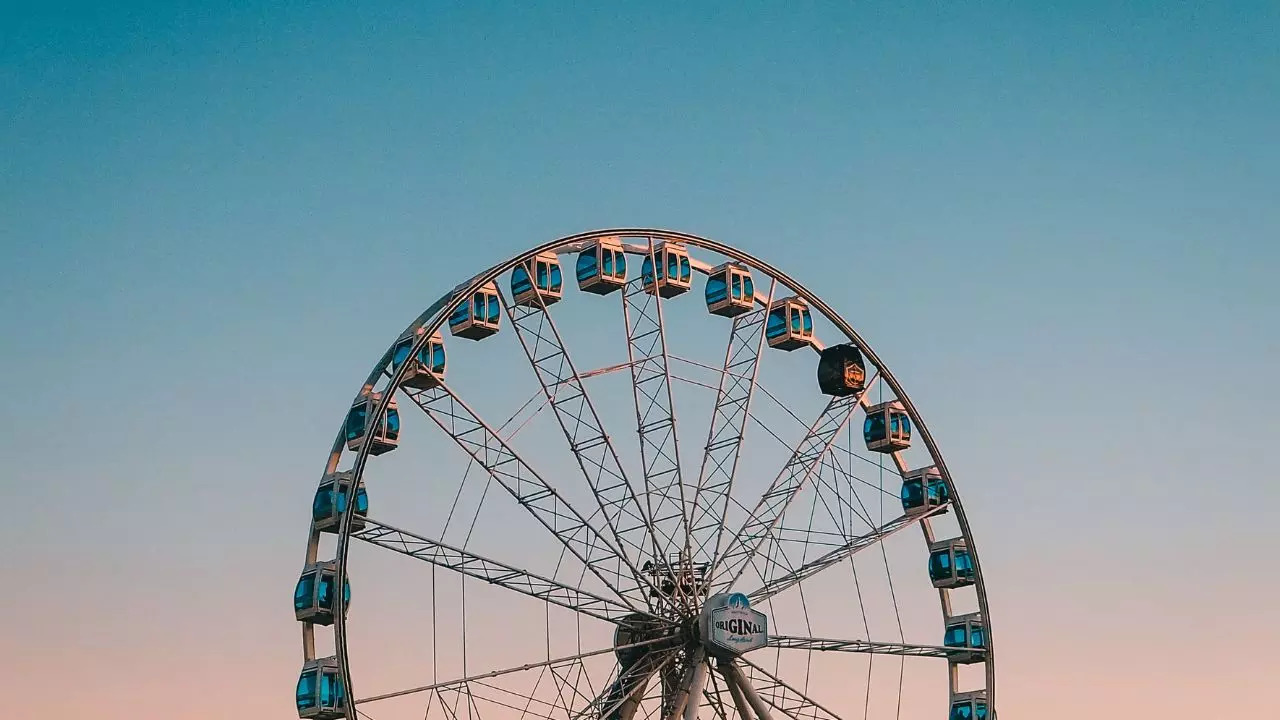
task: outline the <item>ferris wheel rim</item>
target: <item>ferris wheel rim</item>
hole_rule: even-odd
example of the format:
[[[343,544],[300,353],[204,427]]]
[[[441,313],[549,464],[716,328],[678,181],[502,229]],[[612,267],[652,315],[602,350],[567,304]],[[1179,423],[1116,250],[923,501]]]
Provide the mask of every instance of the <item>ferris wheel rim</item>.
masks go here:
[[[560,254],[576,252],[595,240],[612,236],[648,238],[651,250],[654,242],[669,241],[710,251],[758,271],[790,290],[817,311],[864,354],[910,418],[950,494],[948,505],[952,509],[971,558],[979,614],[985,619],[985,692],[991,720],[995,720],[995,650],[991,632],[988,599],[978,549],[959,493],[954,484],[944,458],[919,411],[893,373],[855,329],[821,297],[783,271],[750,253],[710,238],[681,231],[658,228],[617,227],[592,230],[560,237],[520,253],[460,283],[431,304],[400,334],[374,366],[357,396],[371,391],[391,361],[396,346],[404,337],[417,335],[409,353],[416,356],[430,337],[445,325],[456,298],[468,296],[541,253],[553,252]],[[335,647],[346,702],[354,717],[359,713],[351,684],[350,661],[346,639],[345,612],[335,612],[333,619]],[[335,553],[335,586],[341,589],[346,581],[352,522],[357,510],[355,502],[348,502],[339,520]],[[361,483],[372,445],[369,434],[354,455],[351,471],[353,492]],[[372,418],[384,414],[408,367],[407,363],[392,371],[388,389],[373,408]],[[345,429],[340,426],[326,465],[325,474],[334,472],[343,453]],[[303,623],[304,659],[314,658],[314,627],[309,623]],[[307,564],[316,562],[318,532],[313,522],[308,543]],[[938,592],[945,622],[950,612],[945,592]],[[927,542],[932,540],[927,521],[923,524]]]

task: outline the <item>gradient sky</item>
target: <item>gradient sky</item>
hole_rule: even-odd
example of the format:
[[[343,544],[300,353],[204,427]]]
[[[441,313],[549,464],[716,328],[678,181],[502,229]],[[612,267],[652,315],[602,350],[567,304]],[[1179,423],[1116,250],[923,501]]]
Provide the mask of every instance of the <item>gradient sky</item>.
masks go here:
[[[380,352],[422,308],[466,276],[536,242],[598,226],[642,225],[679,228],[735,244],[787,270],[847,314],[908,388],[949,460],[981,546],[1000,651],[1001,709],[1006,719],[1273,717],[1280,524],[1276,446],[1280,353],[1280,7],[1274,3],[919,3],[598,3],[228,3],[185,2],[3,5],[0,9],[0,389],[4,498],[0,662],[6,719],[290,717],[300,648],[287,597],[302,559],[310,494],[345,405]]]

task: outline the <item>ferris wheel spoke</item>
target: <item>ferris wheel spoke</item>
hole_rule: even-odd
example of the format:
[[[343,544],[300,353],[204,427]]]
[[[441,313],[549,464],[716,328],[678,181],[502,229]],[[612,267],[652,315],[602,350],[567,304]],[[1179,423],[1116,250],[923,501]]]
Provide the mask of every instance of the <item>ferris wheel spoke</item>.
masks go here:
[[[734,317],[727,347],[698,481],[690,508],[689,530],[693,562],[710,565],[716,557],[724,528],[723,520],[736,473],[752,399],[757,385],[759,362],[764,347],[767,314],[777,283],[772,281],[764,307]]]
[[[647,504],[647,517],[655,543],[654,563],[663,568],[669,554],[683,551],[688,542],[686,509],[664,325],[661,299],[657,286],[657,262],[653,242],[650,238],[647,252],[655,274],[652,291],[645,287],[644,276],[629,282],[622,294],[623,313],[627,331],[628,351]],[[670,577],[674,597],[681,597],[683,584]]]
[[[807,695],[745,657],[741,657],[737,660],[750,668],[752,677],[748,678],[746,673],[737,668],[737,680],[749,697],[752,690],[764,702],[792,720],[841,720],[839,715],[812,699]]]
[[[620,649],[641,648],[651,648],[645,657],[668,654],[662,649],[672,640],[667,637],[660,637],[617,647],[612,646],[557,658],[534,662],[454,679],[371,696],[358,700],[357,703],[369,703],[428,692],[436,692],[457,688],[467,684],[554,666],[562,667],[577,663],[587,658],[613,653]]]
[[[449,570],[605,621],[615,622],[627,615],[635,612],[631,607],[614,600],[475,554],[463,549],[367,518],[363,529],[352,532],[353,538],[406,555]]]
[[[634,493],[612,441],[604,430],[596,409],[587,392],[583,380],[566,348],[561,335],[541,296],[535,293],[535,305],[521,305],[508,302],[505,295],[500,295],[517,336],[580,469],[595,497],[606,526],[639,587],[647,586],[646,577],[635,568],[639,558],[647,554],[645,546],[654,542],[642,505]],[[645,602],[649,603],[649,593],[643,593]]]
[[[768,638],[768,647],[809,651],[831,651],[855,653],[944,658],[955,649],[941,646],[854,640],[775,635]]]
[[[868,533],[851,538],[844,544],[820,556],[781,576],[771,578],[759,588],[748,594],[753,602],[759,602],[778,594],[834,565],[841,563],[858,552],[874,545],[903,529],[912,525],[920,520],[942,512],[946,506],[937,506],[925,512],[903,515]]]
[[[583,663],[581,659],[566,667],[550,667],[549,669],[557,690],[558,707],[564,710],[566,718],[572,713],[572,709],[580,702],[590,702],[595,693],[590,684],[590,677]],[[586,692],[582,691],[584,683],[586,687]]]
[[[631,665],[620,671],[609,687],[584,708],[573,715],[572,720],[632,720],[641,703],[645,699],[651,679],[655,674],[659,675],[674,662],[679,653],[675,649],[666,651],[651,651]]]
[[[858,406],[859,394],[832,398],[795,449],[788,461],[713,566],[711,573],[713,588],[717,590],[731,587],[744,572],[763,544],[772,537],[773,531],[792,501],[821,464],[824,457]],[[865,386],[870,388],[875,378]]]
[[[724,703],[718,675],[714,670],[711,659],[707,658],[703,661],[706,668],[707,684],[704,695],[716,716],[717,720],[731,720]],[[741,720],[750,720],[747,716]]]
[[[705,681],[704,669],[705,651],[699,646],[696,650],[683,652],[680,659],[663,681],[669,685],[664,691],[664,704],[660,715],[666,720],[679,720],[685,713],[686,708],[692,703],[695,708],[701,702],[702,685]]]
[[[640,610],[629,597],[634,588],[628,588],[623,582],[631,573],[626,562],[617,549],[519,455],[491,426],[486,423],[450,389],[443,383],[430,390],[405,392],[417,405],[521,505],[527,510],[593,574],[633,610]]]
[[[541,720],[564,720],[552,714],[558,708],[552,703],[498,687],[477,682],[465,684],[461,686],[441,689],[440,693],[450,693],[456,695],[455,706],[461,698],[466,698],[468,710],[467,716],[471,720],[484,720],[477,699],[487,705],[495,706],[504,710],[518,711],[522,717],[537,718]],[[451,720],[460,720],[455,708]]]

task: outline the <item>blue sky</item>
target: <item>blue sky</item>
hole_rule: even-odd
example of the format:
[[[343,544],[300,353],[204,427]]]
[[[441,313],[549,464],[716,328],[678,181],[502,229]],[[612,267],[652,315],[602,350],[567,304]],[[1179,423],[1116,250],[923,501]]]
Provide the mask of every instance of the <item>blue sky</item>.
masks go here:
[[[846,314],[900,376],[940,442],[970,508],[1010,657],[1028,663],[1049,654],[1087,665],[1048,679],[1012,666],[1002,673],[1007,702],[1030,713],[1071,685],[1096,685],[1124,668],[1053,635],[1042,617],[1081,614],[1105,629],[1113,651],[1154,669],[1114,706],[1166,685],[1235,687],[1233,701],[1186,691],[1176,706],[1259,711],[1246,679],[1275,661],[1273,652],[1237,649],[1236,642],[1280,640],[1262,612],[1280,586],[1256,572],[1277,536],[1274,436],[1280,357],[1280,11],[1274,3],[988,3],[940,8],[930,4],[648,3],[623,6],[544,3],[227,4],[70,4],[0,8],[0,336],[0,417],[5,496],[20,509],[4,524],[5,573],[20,586],[4,600],[21,647],[137,647],[140,659],[190,651],[164,645],[185,609],[236,631],[194,633],[210,657],[235,657],[242,642],[262,643],[266,673],[246,702],[263,713],[287,712],[297,635],[284,603],[303,550],[308,494],[348,398],[393,336],[444,289],[524,247],[589,227],[639,225],[679,228],[735,244],[791,272]],[[1215,670],[1166,666],[1163,629],[1189,620],[1206,630]],[[122,602],[122,616],[104,624],[74,598],[87,580]],[[82,710],[74,699],[20,698],[17,717],[68,717]],[[43,682],[62,661],[42,656],[22,671]]]

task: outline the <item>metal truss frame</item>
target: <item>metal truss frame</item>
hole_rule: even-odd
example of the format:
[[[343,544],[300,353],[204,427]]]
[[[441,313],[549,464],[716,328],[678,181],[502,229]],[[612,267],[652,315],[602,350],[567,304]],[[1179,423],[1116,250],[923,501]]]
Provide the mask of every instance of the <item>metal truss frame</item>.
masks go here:
[[[348,503],[337,534],[335,583],[345,583],[350,541],[358,538],[589,616],[616,622],[624,608],[643,613],[637,602],[649,585],[636,564],[643,555],[642,544],[652,544],[655,556],[679,548],[683,563],[706,559],[709,533],[723,483],[728,497],[753,390],[742,381],[750,367],[753,383],[762,343],[745,365],[734,364],[734,342],[752,337],[742,326],[766,315],[758,309],[735,323],[720,380],[716,405],[692,502],[684,495],[661,298],[644,290],[642,278],[628,283],[621,292],[647,497],[639,499],[582,389],[580,406],[575,406],[582,379],[558,341],[554,347],[536,339],[526,351],[575,453],[597,453],[581,459],[581,470],[597,495],[599,510],[586,517],[577,511],[490,427],[446,387],[414,392],[400,386],[407,365],[390,366],[397,342],[387,349],[360,390],[361,395],[377,389],[383,394],[369,415],[381,417],[397,390],[409,396],[580,562],[616,595],[617,600],[562,584],[548,585],[545,578],[370,521],[363,532],[354,529],[355,503]],[[455,304],[539,253],[569,254],[588,248],[603,237],[628,238],[623,249],[633,257],[653,256],[659,240],[708,251],[745,266],[793,292],[860,350],[909,415],[918,438],[950,491],[950,503],[973,562],[977,604],[986,622],[985,689],[991,720],[995,720],[995,649],[980,559],[964,509],[943,458],[915,406],[881,360],[851,326],[824,301],[777,268],[732,247],[706,238],[667,230],[619,228],[572,235],[548,242],[492,267],[444,294],[399,336],[416,338],[408,351],[414,357],[443,325]],[[781,519],[861,400],[835,399],[828,405],[745,523],[723,549],[724,527],[716,530],[713,587],[730,587],[750,565],[755,568],[764,542],[783,546]],[[759,596],[767,599],[919,520],[927,540],[932,537],[928,513],[895,519],[827,550],[825,555],[791,568],[768,556]],[[771,720],[766,703],[791,719],[832,719],[835,715],[742,657],[762,688],[759,694],[746,680],[736,685],[722,663],[727,689],[740,713],[748,705],[760,720]],[[681,657],[683,651],[655,651],[624,673],[621,696],[600,695],[572,719],[630,720],[650,678]],[[780,636],[772,647],[928,656],[927,646]],[[346,639],[346,613],[335,613],[333,627],[336,654],[351,719],[357,712]],[[323,472],[334,473],[345,456],[358,483],[371,456],[372,438],[350,455],[340,428]],[[528,322],[551,318],[541,307],[510,315],[523,341],[531,338]],[[462,692],[485,681],[473,678],[467,683],[434,690],[454,720],[457,707],[448,708],[440,692]],[[302,623],[304,658],[314,658],[314,626]],[[305,561],[317,561],[320,533],[312,526]],[[892,455],[899,474],[906,469],[901,454]],[[948,590],[940,590],[944,615],[949,609]],[[705,273],[710,268],[694,259],[694,268]],[[720,701],[719,690],[711,691],[712,703]],[[628,511],[628,495],[639,511]]]
[[[527,509],[565,548],[634,611],[641,609],[630,599],[637,587],[625,587],[620,581],[627,577],[639,578],[639,571],[551,485],[536,472],[491,426],[486,423],[449,388],[442,384],[430,390],[406,391],[406,395],[419,407],[521,505]]]
[[[719,555],[724,529],[723,520],[738,467],[738,462],[758,376],[759,363],[766,340],[767,313],[777,285],[776,281],[771,281],[764,307],[734,317],[731,329],[699,476],[690,511],[689,532],[692,562],[711,565]]]
[[[609,622],[615,622],[636,610],[616,601],[504,563],[371,519],[366,519],[364,528],[353,533],[355,539],[394,551],[467,576],[549,603]]]
[[[687,544],[688,522],[665,333],[661,297],[658,291],[658,267],[653,238],[648,238],[647,255],[654,269],[653,290],[646,289],[642,275],[628,282],[622,293],[622,309],[627,335],[627,345],[649,524],[653,538],[655,563],[676,551],[683,552]],[[676,596],[681,595],[681,584],[672,579]]]
[[[597,500],[600,512],[638,586],[651,586],[651,579],[636,570],[638,559],[646,553],[646,545],[656,547],[654,530],[644,514],[644,508],[636,496],[611,439],[605,431],[580,375],[572,360],[551,314],[539,295],[535,306],[517,305],[507,300],[504,293],[499,293],[523,349],[582,473]],[[652,608],[651,593],[645,592],[640,600]]]

